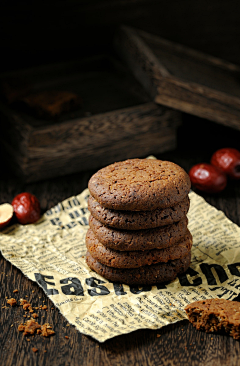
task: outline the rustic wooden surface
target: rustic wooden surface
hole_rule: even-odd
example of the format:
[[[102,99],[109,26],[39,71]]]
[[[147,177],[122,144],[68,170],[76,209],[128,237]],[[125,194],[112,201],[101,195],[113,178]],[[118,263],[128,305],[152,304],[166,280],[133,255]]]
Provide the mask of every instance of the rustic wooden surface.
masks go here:
[[[12,168],[27,182],[31,182],[85,170],[89,168],[94,169],[118,160],[122,160],[138,156],[144,156],[150,152],[157,153],[168,151],[176,147],[176,128],[181,122],[181,112],[161,106],[151,101],[145,90],[126,67],[114,57],[107,55],[99,56],[71,62],[24,70],[20,73],[16,72],[2,76],[4,80],[12,78],[24,80],[31,88],[28,94],[37,92],[55,90],[75,93],[82,98],[82,107],[75,111],[65,113],[56,120],[44,119],[24,110],[13,104],[9,105],[3,100],[0,104],[0,122],[1,128],[0,143],[10,158]]]
[[[117,51],[122,56],[123,60],[127,63],[138,80],[149,93],[156,103],[220,123],[240,130],[240,85],[239,81],[240,67],[217,58],[197,52],[182,45],[174,43],[164,39],[136,29],[123,26],[120,30],[115,41]]]
[[[102,344],[89,337],[82,335],[72,326],[67,326],[67,322],[57,309],[52,309],[53,305],[40,288],[36,284],[24,277],[24,275],[1,256],[0,261],[0,347],[1,351],[0,364],[10,366],[42,366],[49,365],[54,366],[61,365],[68,366],[82,365],[86,366],[115,365],[137,365],[142,366],[165,365],[191,365],[195,366],[230,365],[239,365],[240,343],[224,335],[207,334],[197,331],[185,320],[158,330],[141,330],[109,340]],[[239,148],[240,132],[216,124],[191,117],[185,116],[183,126],[179,129],[178,140],[178,148],[171,152],[160,154],[159,158],[175,161],[188,171],[193,164],[203,161],[207,162],[215,149],[228,146]],[[0,192],[0,202],[10,202],[16,194],[26,190],[33,193],[40,199],[43,212],[65,198],[79,193],[87,186],[87,182],[93,171],[75,174],[63,177],[25,185],[9,174],[6,167],[1,169]],[[41,337],[30,337],[30,343],[17,329],[17,322],[24,320],[22,308],[2,308],[6,303],[5,297],[13,297],[17,299],[28,296],[28,300],[34,305],[47,304],[49,312],[41,311],[42,321],[52,323],[57,334],[48,340]],[[225,191],[217,195],[211,195],[198,192],[210,203],[219,209],[223,210],[232,221],[240,226],[240,182],[229,182]],[[39,348],[38,354],[32,351],[32,347]],[[16,294],[12,294],[15,288],[20,291]],[[66,334],[70,339],[65,339]]]

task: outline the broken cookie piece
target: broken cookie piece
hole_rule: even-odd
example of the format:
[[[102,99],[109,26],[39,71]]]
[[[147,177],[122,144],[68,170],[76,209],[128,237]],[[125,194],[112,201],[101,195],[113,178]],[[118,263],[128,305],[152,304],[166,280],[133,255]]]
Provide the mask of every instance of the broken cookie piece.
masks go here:
[[[203,330],[208,333],[215,332],[224,331],[235,339],[240,339],[240,303],[236,301],[232,301],[216,298],[218,299],[210,299],[193,302],[185,307],[186,312],[189,320],[197,330]]]

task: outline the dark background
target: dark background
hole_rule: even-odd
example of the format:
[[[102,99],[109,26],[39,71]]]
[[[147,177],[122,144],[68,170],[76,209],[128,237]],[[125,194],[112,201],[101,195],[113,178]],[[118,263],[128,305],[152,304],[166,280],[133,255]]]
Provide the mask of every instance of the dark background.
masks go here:
[[[0,13],[1,41],[1,71],[5,71],[42,64],[67,60],[95,53],[100,53],[110,49],[115,29],[121,24],[133,26],[163,37],[219,57],[235,63],[240,63],[240,23],[239,19],[240,9],[240,2],[236,0],[202,0],[198,1],[188,0],[170,0],[166,1],[154,0],[61,0],[27,2],[23,1],[14,2],[10,0],[2,4]]]

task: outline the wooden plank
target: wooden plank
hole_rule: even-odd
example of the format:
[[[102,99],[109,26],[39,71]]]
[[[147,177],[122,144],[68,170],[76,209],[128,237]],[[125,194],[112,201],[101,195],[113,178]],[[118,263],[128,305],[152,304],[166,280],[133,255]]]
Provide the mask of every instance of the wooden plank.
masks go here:
[[[164,107],[159,106],[151,101],[147,93],[127,68],[112,56],[100,55],[98,56],[72,62],[34,68],[8,74],[8,78],[15,78],[22,77],[30,87],[31,93],[54,90],[74,93],[82,98],[82,106],[76,110],[65,113],[55,119],[38,117],[27,109],[21,109],[18,104],[9,104],[2,102],[0,106],[0,112],[5,122],[2,127],[0,138],[1,145],[5,151],[6,159],[14,172],[29,182],[58,176],[88,169],[98,168],[106,164],[119,160],[137,156],[143,156],[176,148],[176,132],[181,120],[181,113]],[[7,77],[0,75],[0,81]]]
[[[239,79],[240,71],[240,67],[225,61],[201,53],[150,34],[127,27],[122,27],[117,36],[115,42],[116,48],[137,78],[155,101],[157,103],[204,118],[238,129],[240,129],[240,84]]]
[[[90,169],[98,168],[102,166],[116,161],[134,157],[163,152],[176,148],[176,130],[180,123],[181,117],[179,112],[163,107],[161,107],[152,102],[141,105],[76,120],[68,121],[59,125],[46,127],[32,132],[29,138],[27,150],[25,154],[16,154],[15,149],[3,141],[6,150],[11,157],[10,161],[14,169],[29,182],[52,177]]]

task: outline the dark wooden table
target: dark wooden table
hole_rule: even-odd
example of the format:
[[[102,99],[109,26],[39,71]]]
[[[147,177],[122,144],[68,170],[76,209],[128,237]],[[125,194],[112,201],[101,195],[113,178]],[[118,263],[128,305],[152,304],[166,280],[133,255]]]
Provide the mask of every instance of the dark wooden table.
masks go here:
[[[72,365],[110,365],[137,365],[141,366],[150,365],[239,365],[240,343],[225,335],[206,334],[195,330],[187,320],[170,325],[158,330],[141,330],[109,340],[102,344],[89,337],[82,335],[72,326],[65,319],[37,285],[26,278],[21,272],[0,256],[0,296],[1,300],[0,313],[0,365],[28,366],[35,365]],[[174,151],[163,154],[158,158],[174,161],[188,171],[193,164],[210,160],[211,155],[215,149],[223,147],[233,147],[240,148],[240,132],[229,128],[185,115],[183,126],[179,129],[178,148]],[[0,203],[10,202],[15,195],[24,191],[28,191],[34,194],[39,198],[43,212],[66,198],[79,193],[87,186],[87,182],[93,171],[86,172],[26,185],[18,181],[12,174],[8,172],[7,167],[0,170]],[[28,341],[17,329],[18,325],[23,319],[23,312],[21,307],[11,308],[3,308],[6,304],[6,297],[14,297],[18,299],[25,297],[35,306],[42,304],[48,305],[48,312],[42,311],[42,321],[52,323],[57,334],[51,338],[35,337]],[[211,195],[198,192],[211,204],[225,213],[234,222],[240,226],[240,182],[229,182],[225,191],[217,195]],[[38,353],[33,353],[32,347],[38,348]],[[16,287],[20,292],[12,294]],[[4,161],[3,153],[0,161]]]

